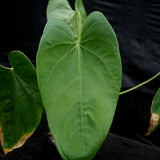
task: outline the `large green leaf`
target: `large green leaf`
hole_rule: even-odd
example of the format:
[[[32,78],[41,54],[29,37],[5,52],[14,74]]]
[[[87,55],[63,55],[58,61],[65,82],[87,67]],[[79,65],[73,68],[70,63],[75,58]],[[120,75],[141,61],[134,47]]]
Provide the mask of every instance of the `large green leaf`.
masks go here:
[[[12,68],[8,68],[0,65],[0,140],[5,153],[9,152],[15,148],[20,147],[26,140],[34,131],[38,125],[40,121],[43,107],[38,87],[35,68],[31,63],[27,57],[18,51],[14,51],[9,54],[9,60]]]
[[[153,99],[151,107],[151,116],[149,125],[148,132],[146,135],[150,135],[153,131],[155,131],[156,128],[159,127],[160,123],[160,88],[159,88]]]
[[[64,160],[88,160],[92,159],[103,142],[107,135],[112,122],[116,107],[121,84],[121,64],[117,39],[115,34],[110,25],[103,15],[99,12],[94,12],[85,19],[80,15],[85,12],[79,6],[75,12],[74,11],[75,20],[68,23],[62,16],[56,18],[54,17],[49,19],[40,42],[37,58],[37,67],[38,81],[44,105],[46,110],[49,126],[59,152]],[[83,3],[77,2],[76,5],[80,5]]]

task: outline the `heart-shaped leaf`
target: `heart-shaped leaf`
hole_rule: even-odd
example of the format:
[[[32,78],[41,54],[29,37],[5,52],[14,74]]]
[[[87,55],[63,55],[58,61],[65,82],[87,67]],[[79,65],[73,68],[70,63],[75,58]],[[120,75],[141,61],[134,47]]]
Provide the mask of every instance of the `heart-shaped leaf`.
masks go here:
[[[76,4],[76,11],[72,11],[75,18],[70,21],[65,20],[66,14],[55,17],[55,16],[49,18],[42,37],[40,43],[37,58],[37,62],[38,80],[43,101],[46,110],[49,126],[59,152],[64,160],[88,160],[92,159],[100,147],[107,135],[112,122],[116,107],[121,84],[121,63],[118,44],[114,31],[104,16],[99,12],[94,12],[85,18],[80,15],[84,13],[83,8],[77,5],[82,5],[82,3],[77,1]],[[58,5],[66,3],[66,0],[56,1],[52,0],[48,3],[50,8],[51,2],[54,2]],[[55,12],[59,12],[57,7]],[[67,12],[64,7],[65,13]]]
[[[40,121],[43,107],[37,81],[36,75],[36,71],[34,67],[27,57],[18,51],[14,51],[9,54],[9,60],[12,68],[8,68],[0,65],[0,140],[5,153],[10,151],[21,146],[34,131],[37,127]]]

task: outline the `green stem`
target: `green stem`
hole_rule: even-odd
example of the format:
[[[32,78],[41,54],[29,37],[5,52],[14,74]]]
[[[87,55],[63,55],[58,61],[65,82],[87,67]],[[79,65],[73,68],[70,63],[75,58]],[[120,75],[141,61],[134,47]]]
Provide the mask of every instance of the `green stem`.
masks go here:
[[[157,74],[146,81],[145,81],[142,83],[136,86],[124,91],[120,92],[119,96],[120,95],[127,93],[136,89],[146,84],[154,79],[160,75],[160,72],[158,73]]]

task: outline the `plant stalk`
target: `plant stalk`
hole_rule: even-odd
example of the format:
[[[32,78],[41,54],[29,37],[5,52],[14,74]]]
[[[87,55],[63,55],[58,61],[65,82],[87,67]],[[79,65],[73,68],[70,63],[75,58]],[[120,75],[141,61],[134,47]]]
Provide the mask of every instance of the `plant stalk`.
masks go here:
[[[136,86],[124,91],[120,92],[119,96],[120,95],[127,93],[136,89],[148,83],[160,75],[160,72],[158,73],[154,76],[147,80]]]

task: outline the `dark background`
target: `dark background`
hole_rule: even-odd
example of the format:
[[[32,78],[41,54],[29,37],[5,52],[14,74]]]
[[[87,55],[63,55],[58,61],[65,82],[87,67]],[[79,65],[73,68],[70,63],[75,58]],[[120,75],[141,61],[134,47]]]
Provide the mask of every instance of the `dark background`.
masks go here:
[[[134,86],[148,79],[160,71],[160,0],[84,0],[84,4],[88,14],[93,11],[97,10],[102,12],[104,14],[111,24],[116,33],[119,42],[123,71],[122,90],[125,90]],[[116,146],[127,151],[123,143],[118,143],[118,141],[124,142],[128,145],[135,146],[136,154],[141,153],[141,155],[150,153],[152,156],[147,156],[155,160],[157,155],[160,153],[156,147],[160,147],[160,129],[156,130],[150,137],[143,136],[147,131],[150,115],[150,108],[152,101],[154,95],[160,86],[160,76],[148,84],[136,90],[124,95],[121,95],[119,99],[117,108],[113,123],[111,128],[108,143],[112,146],[115,153],[119,155],[118,149],[113,148]],[[1,26],[2,28],[0,32],[1,36],[0,53],[0,63],[4,65],[8,65],[8,61],[7,54],[13,50],[19,50],[25,53],[32,61],[35,65],[36,54],[40,38],[43,32],[43,29],[46,23],[46,12],[47,0],[17,0],[15,1],[8,1],[0,6],[6,11],[1,14]],[[28,160],[33,158],[38,159],[42,158],[42,153],[46,156],[51,157],[55,149],[55,156],[57,153],[55,147],[49,140],[47,137],[48,129],[45,114],[39,128],[26,145],[19,150],[15,151],[7,156],[5,159],[11,160],[15,155],[16,158],[23,156],[19,153],[23,153],[24,158],[19,158]],[[41,155],[39,158],[33,157],[34,153]],[[143,150],[147,148],[143,145],[150,147],[147,152]],[[69,1],[73,7],[74,0],[69,0]],[[133,148],[129,146],[128,154]],[[106,143],[104,148],[109,150]],[[99,157],[103,150],[103,149],[99,152]],[[154,152],[155,158],[152,157]],[[140,146],[139,152],[137,148]],[[105,152],[109,154],[112,152]],[[128,139],[122,139],[124,138],[130,138]]]

